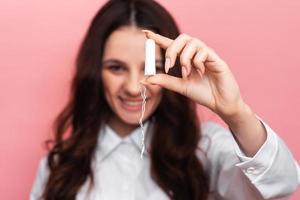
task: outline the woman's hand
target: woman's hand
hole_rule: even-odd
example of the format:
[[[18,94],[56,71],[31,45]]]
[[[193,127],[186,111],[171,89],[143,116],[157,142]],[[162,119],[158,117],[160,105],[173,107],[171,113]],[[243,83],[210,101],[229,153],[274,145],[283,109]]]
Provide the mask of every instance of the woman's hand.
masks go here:
[[[177,56],[179,57],[182,68],[182,78],[171,76],[167,74],[157,74],[148,78],[141,82],[145,84],[149,83],[159,85],[167,89],[180,93],[188,97],[198,103],[207,107],[219,115],[228,125],[234,134],[241,148],[247,156],[253,156],[266,140],[266,131],[263,125],[252,111],[249,106],[245,104],[240,94],[238,85],[234,77],[227,64],[210,48],[200,40],[185,34],[182,34],[174,40],[165,37],[147,30],[143,30],[147,37],[154,40],[160,47],[166,49],[166,59],[165,68],[166,72],[174,66]]]
[[[198,103],[207,107],[219,115],[224,118],[234,115],[244,108],[244,103],[240,94],[238,85],[234,77],[227,64],[210,48],[200,40],[185,34],[182,34],[173,40],[147,30],[143,30],[147,37],[154,40],[160,47],[166,49],[166,57],[165,68],[166,72],[174,66],[177,56],[179,57],[182,68],[182,78],[175,77],[165,74],[158,74],[147,79],[144,83],[156,84],[168,89],[179,93],[188,97]]]

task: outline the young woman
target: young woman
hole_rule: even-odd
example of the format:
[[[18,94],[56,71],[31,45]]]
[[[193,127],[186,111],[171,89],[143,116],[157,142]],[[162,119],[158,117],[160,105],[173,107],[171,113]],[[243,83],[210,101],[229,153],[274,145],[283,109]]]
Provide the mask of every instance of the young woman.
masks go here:
[[[259,119],[247,104],[242,99],[238,85],[228,65],[210,48],[203,42],[186,34],[180,34],[177,26],[170,14],[156,2],[148,0],[113,0],[106,3],[94,18],[83,42],[77,58],[76,73],[72,83],[72,95],[68,104],[57,118],[54,144],[47,155],[41,160],[36,179],[30,196],[31,200],[40,199],[50,200],[89,199],[111,200],[115,199],[136,200],[163,200],[167,199],[182,200],[217,199],[254,199],[285,198],[298,188],[299,180],[299,168],[285,144],[271,128]],[[146,37],[154,39],[156,43],[156,65],[158,74],[149,78],[144,79],[144,46]],[[195,108],[196,103],[206,106],[220,116],[229,125],[229,130],[210,122],[200,124],[197,120]],[[146,130],[146,152],[143,159],[140,158],[141,144],[139,121],[142,106],[141,83],[147,88],[147,102],[144,117],[144,126]]]

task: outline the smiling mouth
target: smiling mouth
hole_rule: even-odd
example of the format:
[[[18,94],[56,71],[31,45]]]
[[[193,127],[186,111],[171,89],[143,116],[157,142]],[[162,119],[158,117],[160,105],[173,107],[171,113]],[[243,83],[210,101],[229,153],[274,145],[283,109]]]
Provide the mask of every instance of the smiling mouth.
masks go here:
[[[142,109],[142,105],[143,101],[142,99],[134,100],[130,100],[119,98],[121,102],[121,106],[126,110],[131,111],[138,111]]]
[[[132,101],[122,100],[122,102],[130,106],[140,106],[142,103],[142,101]]]

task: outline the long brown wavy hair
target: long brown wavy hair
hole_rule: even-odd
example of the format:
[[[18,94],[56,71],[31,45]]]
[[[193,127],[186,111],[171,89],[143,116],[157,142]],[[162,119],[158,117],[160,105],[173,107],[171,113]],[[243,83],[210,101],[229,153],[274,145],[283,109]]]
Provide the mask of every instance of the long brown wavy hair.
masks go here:
[[[122,26],[133,26],[154,31],[160,34],[173,39],[179,35],[179,30],[173,18],[164,8],[154,1],[150,0],[110,0],[98,12],[92,21],[80,48],[77,58],[75,75],[72,81],[70,101],[57,117],[54,123],[55,134],[54,139],[46,141],[49,149],[48,160],[48,165],[50,173],[41,198],[47,200],[74,200],[79,189],[86,181],[90,180],[92,186],[94,182],[91,160],[93,160],[97,144],[99,129],[106,123],[109,116],[112,112],[105,98],[100,74],[103,51],[106,40],[111,33]],[[209,188],[208,180],[201,163],[197,157],[196,153],[201,134],[197,117],[195,103],[181,95],[164,89],[162,99],[158,107],[151,116],[156,118],[154,125],[153,134],[150,148],[151,174],[153,179],[172,200],[194,200],[207,199]],[[178,60],[175,66],[168,74],[179,77],[181,72]],[[165,52],[162,49],[162,58]]]

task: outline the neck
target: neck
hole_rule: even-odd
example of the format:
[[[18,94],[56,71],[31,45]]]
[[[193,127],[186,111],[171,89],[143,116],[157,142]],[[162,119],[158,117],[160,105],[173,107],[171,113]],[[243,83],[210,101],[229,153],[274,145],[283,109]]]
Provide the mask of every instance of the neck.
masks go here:
[[[112,116],[108,121],[108,125],[121,137],[125,137],[131,133],[132,131],[138,127],[138,125],[128,124],[124,122],[116,116]]]

